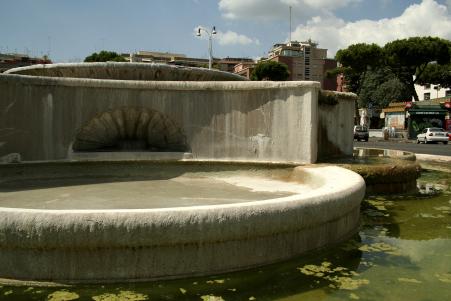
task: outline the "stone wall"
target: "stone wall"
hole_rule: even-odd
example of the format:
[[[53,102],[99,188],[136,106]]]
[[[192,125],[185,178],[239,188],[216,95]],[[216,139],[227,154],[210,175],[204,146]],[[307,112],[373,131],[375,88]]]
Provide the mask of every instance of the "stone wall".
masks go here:
[[[318,115],[318,160],[324,160],[331,157],[352,156],[353,150],[353,125],[356,95],[351,93],[336,92],[330,91],[322,91],[319,98]]]
[[[304,163],[314,163],[317,158],[317,149],[318,99],[319,83],[311,82],[213,82],[108,80],[47,77],[7,74],[0,76],[0,157],[12,153],[20,153],[22,160],[52,160],[67,159],[72,151],[72,145],[79,130],[101,113],[119,108],[145,108],[161,112],[179,126],[186,138],[187,144],[195,159],[273,161]],[[346,110],[352,107],[340,105],[327,114],[342,114],[343,127],[327,127],[328,139],[339,145],[349,129],[345,119],[349,114]]]

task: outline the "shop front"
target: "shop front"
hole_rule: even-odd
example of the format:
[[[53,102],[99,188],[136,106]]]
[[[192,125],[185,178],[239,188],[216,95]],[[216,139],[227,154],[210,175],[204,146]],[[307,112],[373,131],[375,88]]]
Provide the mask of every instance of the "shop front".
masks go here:
[[[408,110],[407,112],[408,118],[408,127],[409,139],[416,139],[417,135],[421,132],[426,128],[431,127],[437,127],[445,129],[449,118],[450,111],[448,103],[419,102],[413,102],[406,106]]]

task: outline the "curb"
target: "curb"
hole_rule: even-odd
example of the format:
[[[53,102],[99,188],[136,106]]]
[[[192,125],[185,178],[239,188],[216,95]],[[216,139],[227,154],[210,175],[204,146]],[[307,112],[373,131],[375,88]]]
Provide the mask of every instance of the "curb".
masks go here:
[[[415,154],[416,157],[418,161],[428,161],[445,162],[451,162],[451,156],[429,155],[431,154]]]

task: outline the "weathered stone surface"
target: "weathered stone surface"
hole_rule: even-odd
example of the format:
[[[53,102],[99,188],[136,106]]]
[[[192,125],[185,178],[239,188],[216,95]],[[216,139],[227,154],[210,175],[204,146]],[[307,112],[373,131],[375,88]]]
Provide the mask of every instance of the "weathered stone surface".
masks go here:
[[[173,150],[184,151],[187,149],[186,142],[186,138],[179,127],[171,120],[166,116],[156,111],[145,108],[133,107],[125,107],[102,113],[91,120],[84,126],[80,130],[76,135],[73,145],[74,151],[95,151],[120,147],[124,141],[128,144],[142,145],[145,149],[154,150],[164,150],[169,151]]]
[[[187,68],[161,67],[145,64],[121,64],[99,63],[31,67],[14,70],[0,76],[0,129],[8,132],[0,138],[0,155],[17,152],[26,160],[52,160],[73,158],[73,150],[88,151],[111,147],[118,142],[127,148],[144,139],[149,147],[166,150],[179,147],[183,141],[197,165],[200,160],[248,161],[294,163],[315,163],[318,155],[318,104],[319,82],[247,82],[229,74],[221,74],[215,71],[197,71]],[[100,281],[122,281],[126,279],[168,279],[233,271],[287,259],[307,251],[344,240],[357,231],[359,224],[360,205],[365,189],[363,179],[353,172],[336,167],[318,168],[299,168],[294,169],[293,181],[303,181],[315,187],[312,191],[268,200],[219,205],[130,210],[52,210],[0,208],[0,277],[41,280]],[[333,128],[340,134],[331,140],[346,152],[349,145],[341,145],[337,139],[346,136],[353,120],[340,120],[346,125]],[[186,158],[184,153],[163,152],[177,158]],[[42,175],[38,172],[35,176],[39,180]]]
[[[11,69],[5,72],[6,73],[36,76],[55,77],[98,79],[131,80],[150,81],[243,81],[248,80],[241,76],[230,73],[217,70],[210,70],[203,68],[176,66],[164,64],[146,63],[99,62],[97,63],[64,63],[45,65],[36,65]]]
[[[72,210],[52,210],[9,208],[0,207],[0,278],[85,282],[120,281],[128,279],[167,279],[220,273],[253,267],[291,258],[306,251],[342,241],[355,233],[359,226],[360,204],[365,192],[365,183],[359,175],[341,168],[329,166],[325,167],[296,167],[293,171],[292,180],[315,188],[309,191],[275,199],[230,204],[148,209]],[[41,177],[43,172],[34,174],[29,169],[26,177]],[[82,166],[73,165],[71,173]],[[18,172],[8,172],[17,178]]]
[[[0,75],[0,112],[8,111],[0,119],[0,129],[8,129],[14,135],[4,135],[0,140],[0,155],[16,152],[21,154],[23,160],[53,160],[68,159],[73,149],[94,150],[111,144],[119,138],[126,145],[131,144],[127,137],[133,132],[136,137],[150,139],[160,148],[171,145],[171,149],[178,151],[176,142],[182,138],[180,133],[171,134],[178,128],[186,139],[186,148],[192,152],[194,158],[309,163],[315,162],[317,157],[318,92],[320,84],[313,82],[288,82],[212,81],[206,82],[184,81],[159,81],[103,80],[87,78],[65,78],[17,75],[12,73]],[[167,117],[163,125],[157,123],[158,119],[152,120],[155,116],[140,115],[140,120],[137,124],[129,123],[124,113],[123,108],[142,108],[158,112]],[[149,136],[151,132],[156,131],[156,127],[169,129],[171,135],[163,137],[159,131]],[[145,63],[138,68],[154,68]],[[172,71],[175,80],[179,68]],[[82,131],[84,139],[75,139]],[[31,68],[28,73],[39,72]],[[103,130],[102,138],[97,134]],[[77,65],[72,68],[84,68]],[[177,125],[172,126],[169,120]]]
[[[353,151],[353,124],[355,109],[355,103],[357,96],[352,93],[343,93],[331,91],[321,91],[318,109],[318,160],[324,160],[331,157],[342,157],[351,156]]]
[[[21,162],[21,155],[18,153],[12,153],[10,154],[5,155],[1,157],[0,158],[0,163],[17,163]]]

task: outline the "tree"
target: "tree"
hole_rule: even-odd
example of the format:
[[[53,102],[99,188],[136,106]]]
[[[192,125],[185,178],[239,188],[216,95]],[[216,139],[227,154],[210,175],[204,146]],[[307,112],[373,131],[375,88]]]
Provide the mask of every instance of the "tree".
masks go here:
[[[429,84],[436,84],[446,88],[451,88],[451,63],[446,65],[432,64],[429,63],[420,79],[416,82],[422,85]]]
[[[126,61],[122,56],[115,52],[102,50],[98,53],[95,52],[85,58],[84,62],[105,62],[109,61],[124,62]]]
[[[434,62],[438,65],[445,65],[450,63],[450,51],[451,45],[450,41],[434,37],[413,37],[411,38],[398,40],[388,43],[384,47],[385,61],[399,80],[408,86],[411,94],[417,102],[419,99],[414,86],[417,82],[421,82],[426,75],[425,71],[427,70],[428,65]]]
[[[333,72],[335,73],[342,73],[344,74],[349,91],[359,94],[361,86],[365,79],[367,72],[377,69],[382,65],[383,59],[383,51],[377,44],[367,44],[362,43],[351,45],[348,48],[339,50],[334,58],[342,65]]]
[[[269,60],[263,61],[258,63],[252,73],[251,78],[253,80],[264,80],[283,81],[287,80],[289,76],[288,65],[274,61]]]
[[[404,84],[391,72],[389,68],[379,68],[374,71],[367,71],[367,74],[362,84],[360,92],[358,96],[358,106],[361,108],[378,108],[380,109],[386,107],[391,101],[409,100],[411,97],[409,88]]]

